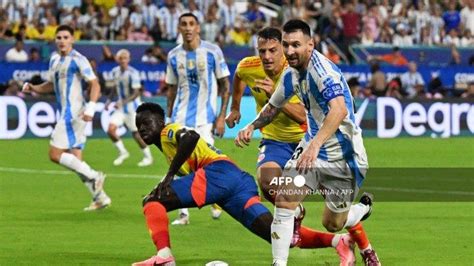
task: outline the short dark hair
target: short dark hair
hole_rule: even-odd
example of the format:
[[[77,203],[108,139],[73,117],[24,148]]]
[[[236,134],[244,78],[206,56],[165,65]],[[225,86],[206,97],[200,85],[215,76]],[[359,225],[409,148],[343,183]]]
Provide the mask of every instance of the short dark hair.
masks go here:
[[[280,29],[273,27],[265,27],[257,33],[258,37],[264,39],[269,40],[273,39],[278,41],[281,42],[282,40],[282,34]]]
[[[58,28],[56,30],[55,34],[59,33],[61,31],[68,31],[71,35],[72,37],[74,34],[74,30],[71,26],[67,25],[63,25],[65,24],[58,26]]]
[[[298,31],[300,31],[305,35],[311,37],[311,30],[309,25],[305,22],[301,20],[297,19],[292,19],[294,20],[290,20],[284,24],[283,29],[284,32],[286,33],[290,33]]]
[[[199,18],[198,20],[197,16],[190,12],[186,12],[186,13],[181,14],[178,20],[179,23],[183,17],[192,17],[197,21],[195,22],[199,23]]]
[[[138,107],[136,111],[137,114],[142,112],[149,111],[154,114],[156,114],[163,118],[165,117],[165,113],[163,109],[160,105],[153,103],[149,102],[145,102]]]

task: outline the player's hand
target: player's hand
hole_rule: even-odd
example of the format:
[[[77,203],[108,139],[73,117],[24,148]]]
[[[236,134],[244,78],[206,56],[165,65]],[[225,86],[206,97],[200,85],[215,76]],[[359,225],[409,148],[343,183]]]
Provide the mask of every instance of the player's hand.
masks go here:
[[[217,137],[222,138],[224,134],[225,130],[225,118],[223,116],[219,116],[214,124],[214,135],[219,136]]]
[[[108,99],[108,102],[107,100],[104,106],[104,110],[107,111],[108,111],[109,107],[111,103]]]
[[[82,119],[87,122],[89,122],[93,120],[93,117],[83,114],[82,115]]]
[[[307,174],[307,172],[312,170],[316,165],[315,164],[319,151],[319,147],[318,147],[313,140],[307,148],[301,155],[301,157],[297,160],[296,169],[300,174]]]
[[[229,128],[233,128],[234,126],[240,122],[241,115],[239,111],[235,110],[231,110],[231,111],[225,119],[225,121],[227,125]]]
[[[123,102],[121,101],[117,101],[115,104],[115,109],[119,109],[123,106]]]
[[[260,80],[255,80],[255,87],[257,87],[263,90],[267,95],[270,98],[274,91],[273,85],[274,87],[274,82],[268,77],[264,78],[266,79]]]
[[[241,145],[244,144],[247,146],[248,146],[251,140],[253,134],[254,128],[255,127],[251,124],[248,125],[239,131],[238,135],[235,140],[234,142],[236,146],[243,148],[245,146]]]
[[[155,188],[152,192],[156,198],[160,199],[163,197],[169,196],[170,192],[170,183],[172,182],[173,178],[173,176],[166,175],[161,181]]]

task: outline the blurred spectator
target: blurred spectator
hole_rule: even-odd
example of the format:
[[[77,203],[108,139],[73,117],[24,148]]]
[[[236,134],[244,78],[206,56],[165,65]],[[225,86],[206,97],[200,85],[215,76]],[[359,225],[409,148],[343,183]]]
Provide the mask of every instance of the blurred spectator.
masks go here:
[[[402,99],[403,97],[401,91],[401,87],[402,87],[400,78],[398,77],[396,77],[392,79],[387,85],[386,97],[393,97],[398,99]]]
[[[208,9],[208,13],[207,13],[205,22],[202,24],[201,29],[201,38],[204,40],[215,43],[218,42],[218,37],[220,32],[220,28],[218,23],[217,16],[216,11],[217,13],[217,8],[214,4]]]
[[[453,29],[458,30],[461,22],[461,19],[460,12],[456,10],[456,1],[449,1],[448,6],[448,10],[444,12],[443,17],[443,19],[445,23],[445,32],[449,32]]]
[[[246,12],[243,15],[246,19],[248,22],[252,23],[258,20],[265,21],[265,15],[259,10],[260,6],[260,4],[255,0],[250,0],[248,3],[248,7]]]
[[[466,92],[464,92],[461,96],[461,98],[467,98],[474,99],[474,82],[472,82],[468,84],[468,88],[467,88]]]
[[[244,46],[248,44],[250,39],[250,34],[247,29],[247,28],[240,18],[234,23],[234,28],[228,33],[226,42],[232,44],[238,45],[240,46]]]
[[[360,84],[357,77],[352,77],[347,81],[349,88],[351,92],[351,95],[355,98],[364,98],[364,96],[361,91],[360,88]]]
[[[159,9],[159,17],[161,20],[161,30],[163,34],[163,39],[170,41],[176,41],[178,34],[178,23],[179,17],[183,10],[179,9],[176,2],[172,0],[165,0],[165,5]]]
[[[378,96],[376,97],[384,96],[386,92],[386,79],[385,75],[383,71],[381,71],[380,66],[377,62],[373,62],[371,65],[371,78],[367,86],[367,88],[371,93],[373,95]]]
[[[130,14],[129,19],[134,31],[139,31],[142,27],[142,25],[145,25],[146,28],[146,24],[144,24],[144,19],[143,14],[139,5],[132,5],[130,8]]]
[[[51,16],[48,17],[46,27],[45,25],[44,36],[45,40],[49,41],[53,41],[55,38],[55,36],[56,30],[58,26],[56,18],[57,17]]]
[[[353,44],[358,42],[358,37],[360,30],[360,18],[359,14],[355,12],[353,3],[347,2],[344,9],[341,14],[341,18],[343,29],[344,47],[348,47]],[[375,39],[371,33],[371,29],[365,26],[362,39],[364,40],[364,32],[366,35],[366,44],[372,44]],[[367,39],[372,40],[372,42],[367,42]],[[347,51],[346,52],[347,55]]]
[[[413,38],[411,34],[409,34],[409,30],[407,25],[401,23],[399,24],[398,24],[396,29],[398,33],[393,36],[393,45],[398,46],[408,46],[413,45]]]
[[[440,78],[438,77],[433,77],[431,81],[429,83],[427,87],[427,91],[425,95],[427,99],[442,99],[444,90],[442,82]]]
[[[8,62],[27,62],[28,60],[28,55],[26,51],[24,49],[24,44],[22,40],[17,40],[14,46],[7,51],[5,55],[5,60]]]
[[[416,9],[411,12],[408,14],[412,21],[414,21],[415,27],[414,27],[412,32],[416,43],[420,43],[421,32],[423,28],[429,25],[430,18],[431,18],[430,14],[423,1],[417,1],[416,4]]]
[[[199,10],[198,6],[195,1],[196,0],[189,0],[188,3],[188,11],[193,14],[198,18],[198,22],[200,23],[204,23],[205,20],[204,17],[203,13]],[[217,6],[215,5],[211,5],[214,6],[217,10]],[[216,13],[218,12],[216,11],[215,11]],[[210,9],[209,7],[208,10]],[[216,16],[217,18],[217,15]]]
[[[156,24],[156,18],[159,13],[158,14],[158,9],[156,5],[154,4],[152,0],[144,0],[144,4],[141,6],[142,14],[144,19],[144,23],[146,24],[149,29],[153,29]]]
[[[114,62],[116,61],[113,53],[110,48],[106,45],[103,45],[102,48],[102,57],[103,55],[102,61],[110,61],[110,62],[114,61]]]
[[[167,55],[163,49],[158,45],[154,45],[152,48],[152,55],[157,59],[158,63],[165,63],[167,60]]]
[[[116,34],[117,35],[121,35],[123,39],[123,31],[121,31],[121,29],[124,25],[127,19],[129,14],[129,10],[128,8],[124,6],[124,0],[116,0],[115,6],[108,11],[109,16],[111,17],[112,21],[110,25],[110,39],[115,39]]]
[[[8,20],[3,18],[1,18],[0,21],[0,40],[8,40],[12,39],[14,35],[12,31],[9,28],[8,24]]]
[[[473,39],[471,30],[465,28],[464,33],[460,39],[460,45],[461,47],[465,47],[474,46],[474,39]]]
[[[144,42],[149,41],[153,41],[153,39],[149,34],[147,26],[144,23],[140,28],[132,32],[128,33],[127,40],[129,41]]]
[[[26,32],[26,26],[22,24],[21,26],[20,24],[18,31],[15,35],[15,39],[20,40],[25,40],[27,39]]]
[[[424,90],[425,83],[421,75],[417,70],[417,64],[413,61],[408,64],[408,72],[403,73],[401,76],[401,81],[403,90],[407,95],[407,97],[411,99],[416,97],[422,94]]]
[[[461,63],[461,57],[459,52],[456,47],[457,46],[453,46],[455,45],[451,46],[451,54],[452,58],[450,64],[453,65],[460,65]]]
[[[5,96],[16,96],[21,98],[25,98],[25,94],[22,92],[21,91],[20,85],[17,81],[13,80],[10,80],[9,84],[8,82],[8,86],[4,93]]]
[[[431,31],[431,26],[429,25],[427,25],[421,29],[420,35],[418,38],[418,44],[423,45],[427,45],[429,46],[434,44],[433,41]]]
[[[386,21],[385,21],[381,28],[381,29],[379,37],[376,41],[376,42],[381,43],[392,43],[392,39],[393,37],[394,31],[390,25],[388,20]]]
[[[458,36],[458,33],[457,29],[452,28],[449,32],[447,36],[443,39],[443,44],[449,46],[454,46],[459,47],[460,45],[460,40]]]
[[[156,18],[156,22],[152,28],[150,29],[149,33],[153,39],[155,43],[157,43],[162,40],[163,32],[162,34],[160,23],[158,18]]]
[[[40,53],[38,49],[39,48],[34,47],[33,46],[30,50],[29,62],[41,62],[41,58]]]
[[[368,13],[362,18],[363,26],[363,28],[367,28],[371,35],[372,39],[377,39],[379,35],[380,31],[380,27],[382,24],[382,20],[379,14],[377,5],[373,4],[369,9]]]
[[[369,56],[367,61],[371,61],[373,59],[380,60],[386,63],[396,66],[404,66],[408,64],[408,60],[403,56],[399,48],[400,47],[395,46],[393,49],[392,53],[383,55],[373,56]]]
[[[141,59],[141,62],[145,63],[156,64],[158,63],[158,59],[153,56],[152,48],[147,48],[145,51],[145,52]]]
[[[461,11],[460,13],[461,19],[462,24],[464,29],[466,29],[470,30],[471,33],[474,32],[474,1],[470,0],[466,0],[465,2],[464,0],[465,6]]]
[[[328,45],[327,47],[327,51],[324,54],[329,60],[336,64],[339,64],[340,62],[340,57],[332,45]]]
[[[432,10],[430,21],[431,27],[431,33],[432,39],[434,44],[439,44],[442,42],[442,38],[444,35],[444,27],[445,23],[442,17],[441,18],[442,13],[441,6],[440,8],[439,4],[435,4]]]
[[[33,27],[29,28],[31,29],[27,31],[27,38],[29,39],[43,41],[41,40],[45,40],[45,26],[43,23],[39,23],[35,22]]]
[[[219,16],[218,16],[220,20],[219,24],[221,28],[225,27],[225,31],[226,31],[230,30],[233,26],[233,22],[237,19],[238,14],[236,6],[234,2],[234,0],[224,0],[222,4],[219,7]]]
[[[374,44],[375,40],[373,37],[373,36],[370,29],[368,27],[364,27],[364,28],[361,35],[361,39],[360,43],[363,45],[370,45]]]

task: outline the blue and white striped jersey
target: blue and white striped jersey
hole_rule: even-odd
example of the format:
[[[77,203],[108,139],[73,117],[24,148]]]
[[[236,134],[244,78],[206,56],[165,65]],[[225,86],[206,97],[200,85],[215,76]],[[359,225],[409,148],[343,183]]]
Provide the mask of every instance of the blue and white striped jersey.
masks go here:
[[[75,50],[72,50],[68,55],[62,56],[58,53],[55,52],[51,57],[49,64],[49,73],[47,77],[48,81],[53,82],[55,92],[58,106],[61,111],[60,113],[61,119],[69,120],[78,117],[83,110],[84,105],[83,88],[82,79],[89,81],[97,79],[87,58]]]
[[[174,123],[179,123],[189,127],[193,127],[213,123],[216,118],[218,87],[217,80],[229,76],[230,73],[222,52],[219,47],[206,41],[201,41],[200,45],[195,51],[187,51],[180,45],[169,52],[168,57],[168,62],[166,74],[166,84],[177,85],[177,95],[173,107],[171,121]]]
[[[329,103],[333,98],[340,96],[344,98],[348,114],[335,133],[326,142],[321,148],[318,158],[328,161],[346,160],[352,170],[359,168],[368,168],[367,157],[362,138],[362,131],[357,125],[355,121],[354,109],[352,96],[346,81],[338,67],[315,49],[312,54],[307,70],[303,74],[295,69],[290,67],[285,71],[275,92],[272,96],[269,102],[276,107],[282,107],[290,97],[296,94],[304,105],[307,111],[308,129],[305,138],[307,141],[315,137],[318,131],[322,126],[328,113],[330,108]],[[364,176],[357,178],[359,184]]]
[[[121,70],[119,66],[112,68],[112,76],[115,82],[116,94],[118,97],[118,101],[122,101],[124,100],[134,93],[134,90],[138,90],[142,88],[141,82],[140,75],[139,71],[134,68],[130,66],[124,71]],[[121,107],[121,109],[125,114],[129,113],[133,113],[141,103],[141,97],[139,96],[132,101]]]

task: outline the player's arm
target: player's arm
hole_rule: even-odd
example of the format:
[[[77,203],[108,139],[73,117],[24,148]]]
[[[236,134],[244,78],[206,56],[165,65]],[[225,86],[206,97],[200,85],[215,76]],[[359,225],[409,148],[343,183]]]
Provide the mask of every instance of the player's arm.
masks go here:
[[[300,124],[306,122],[306,112],[304,106],[300,103],[293,103],[289,102],[285,104],[281,110],[284,113],[290,118],[296,122]]]
[[[44,94],[52,92],[54,89],[53,83],[49,81],[47,81],[43,83],[38,85],[33,85],[30,83],[24,83],[22,91],[25,92],[34,92],[42,94]]]
[[[200,135],[193,130],[180,129],[182,130],[177,131],[176,135],[177,147],[177,151],[175,156],[172,160],[168,171],[166,176],[173,178],[178,172],[181,167],[191,155],[195,148],[199,140]]]
[[[316,135],[311,141],[309,146],[302,154],[297,163],[297,169],[301,172],[305,173],[313,166],[318,154],[320,149],[325,142],[335,133],[344,119],[348,113],[347,109],[345,105],[345,101],[343,96],[337,96],[329,101],[329,111],[324,121],[322,126]]]
[[[243,95],[245,88],[246,84],[242,81],[236,72],[235,74],[234,72],[233,85],[232,99],[231,106],[231,110],[229,114],[226,118],[226,123],[229,128],[233,128],[235,125],[239,123],[241,116],[240,111],[240,107],[241,99]]]
[[[87,80],[88,86],[88,91],[90,91],[89,97],[89,101],[86,105],[85,110],[83,116],[83,120],[86,121],[92,121],[95,111],[95,106],[101,95],[101,91],[100,85],[97,78],[95,78],[88,81]]]
[[[262,109],[259,113],[254,121],[239,131],[237,138],[235,140],[235,145],[239,147],[243,147],[242,143],[243,144],[248,145],[252,137],[254,130],[263,128],[265,126],[271,123],[278,114],[281,108],[274,107],[271,103],[267,103]]]
[[[230,84],[229,79],[228,77],[224,77],[217,80],[218,84],[218,91],[221,98],[221,108],[218,116],[215,123],[215,134],[219,137],[223,137],[225,130],[225,118],[229,100],[229,96]]]
[[[167,117],[171,117],[172,115],[172,111],[174,106],[174,102],[176,98],[177,92],[177,85],[167,84],[168,88],[167,95]]]

